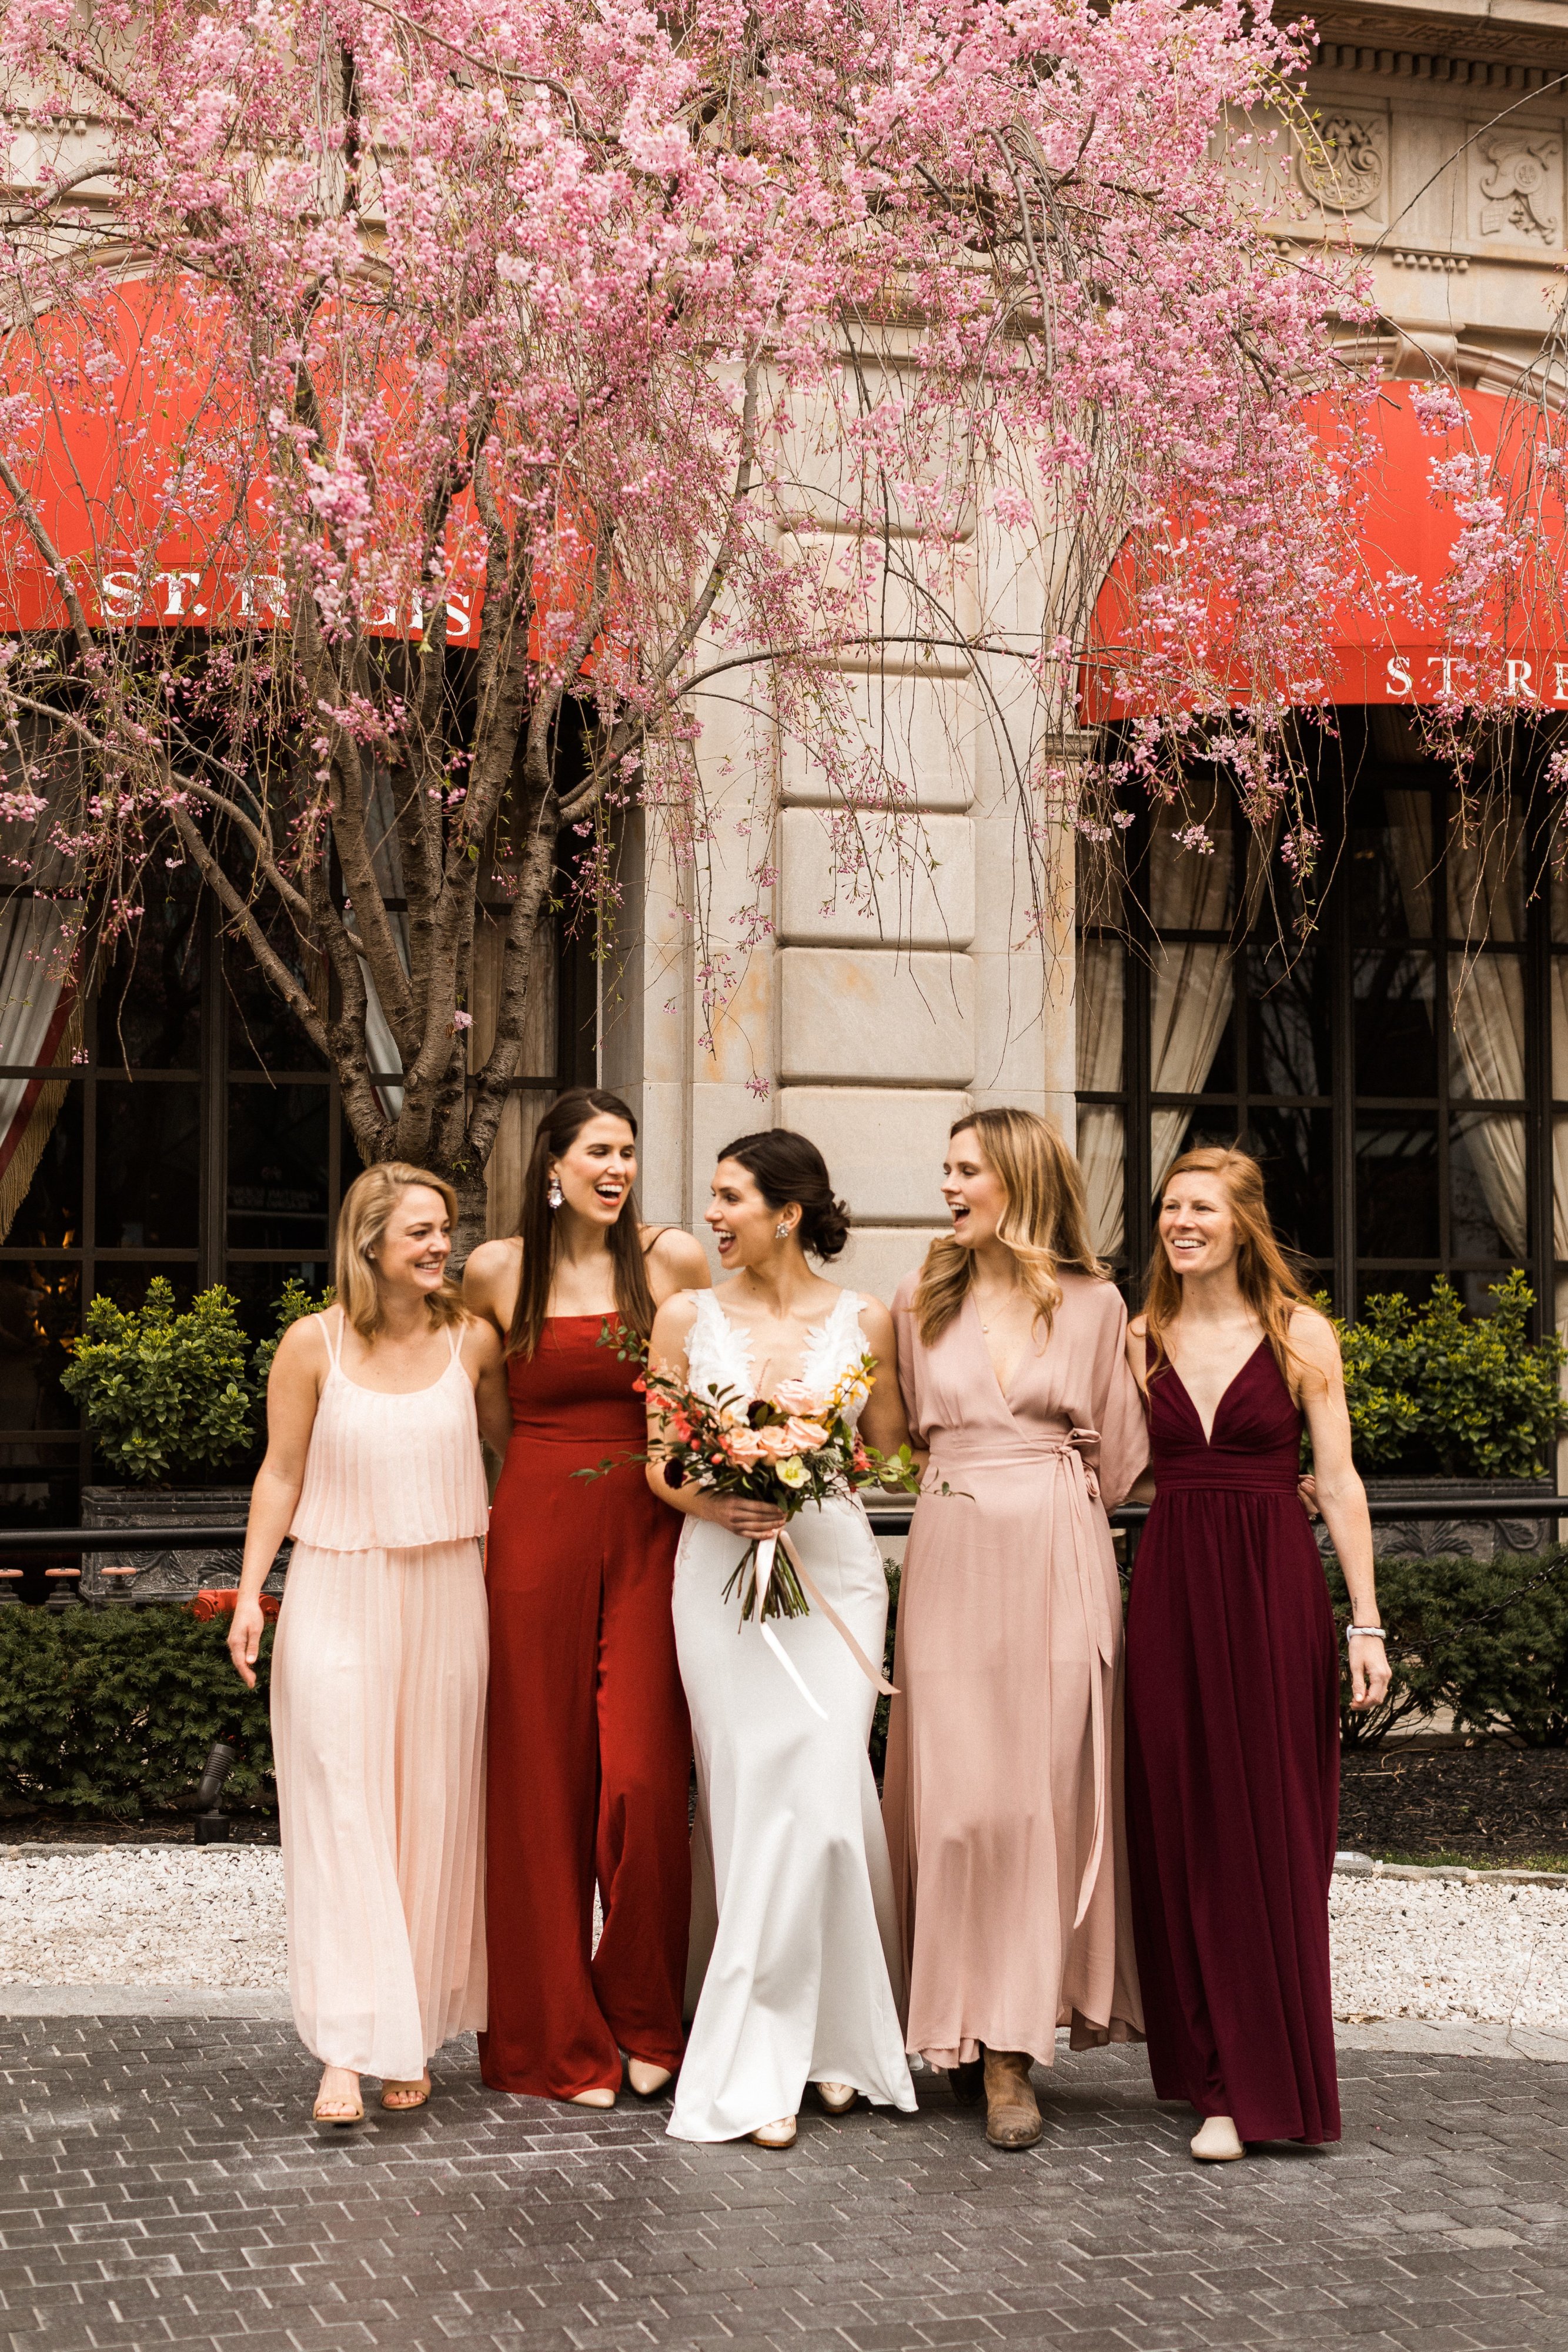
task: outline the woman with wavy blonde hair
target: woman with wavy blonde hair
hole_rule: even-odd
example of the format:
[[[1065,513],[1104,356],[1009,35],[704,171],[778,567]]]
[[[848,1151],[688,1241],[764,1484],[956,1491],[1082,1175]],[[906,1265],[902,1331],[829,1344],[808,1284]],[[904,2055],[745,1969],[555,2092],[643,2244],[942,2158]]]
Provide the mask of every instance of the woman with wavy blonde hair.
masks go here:
[[[1303,1421],[1312,1434],[1317,1494],[1353,1601],[1348,1643],[1353,1706],[1371,1706],[1385,1694],[1390,1673],[1377,1616],[1370,1521],[1353,1450],[1337,1336],[1294,1276],[1271,1231],[1260,1164],[1241,1150],[1202,1146],[1178,1157],[1162,1186],[1145,1309],[1130,1328],[1130,1361],[1148,1401],[1155,1502],[1136,1563],[1128,1622],[1126,1775],[1134,1920],[1155,2094],[1187,2100],[1204,2119],[1190,2149],[1200,2162],[1239,2159],[1249,2141],[1338,2139],[1340,2127],[1329,1961],[1328,1900],[1336,1838],[1340,1690],[1335,1632],[1321,1560],[1297,1488]]]
[[[443,1179],[408,1163],[386,1162],[362,1172],[344,1197],[336,1235],[336,1304],[285,1330],[268,1379],[267,1454],[255,1485],[229,1651],[242,1679],[253,1685],[262,1625],[259,1592],[286,1533],[295,1538],[272,1660],[270,1689],[288,1928],[289,1982],[298,2032],[324,2069],[313,2112],[319,2122],[347,2126],[362,2117],[361,2075],[382,2079],[383,2109],[420,2107],[431,2095],[427,2061],[447,2038],[486,2023],[486,1968],[481,1874],[486,1625],[481,1546],[488,1506],[480,1437],[502,1450],[511,1429],[499,1338],[467,1312],[445,1276],[457,1198]]]
[[[884,1800],[908,1985],[905,2045],[950,2074],[959,2098],[986,2097],[988,2138],[1004,2149],[1031,2146],[1042,2128],[1030,2067],[1051,2063],[1058,2024],[1070,2024],[1075,2048],[1139,2034],[1121,1811],[1121,1598],[1106,1511],[1126,1493],[1145,1460],[1143,1412],[1125,1359],[1125,1307],[1090,1245],[1082,1175],[1051,1122],[1021,1108],[977,1110],[954,1125],[941,1185],[952,1224],[894,1297],[900,1378],[915,1446],[927,1464],[904,1567]]]

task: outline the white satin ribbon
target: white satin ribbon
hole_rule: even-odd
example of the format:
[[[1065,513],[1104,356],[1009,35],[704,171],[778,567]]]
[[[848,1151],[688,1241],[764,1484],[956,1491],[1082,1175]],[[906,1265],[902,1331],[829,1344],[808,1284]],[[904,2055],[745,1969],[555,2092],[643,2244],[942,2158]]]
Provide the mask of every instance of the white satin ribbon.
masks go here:
[[[845,1643],[862,1672],[880,1695],[895,1696],[894,1688],[872,1663],[846,1623],[817,1587],[786,1533],[780,1529],[778,1535],[758,1539],[756,1561],[756,1611],[762,1635],[806,1701],[823,1721],[828,1719],[827,1712],[816,1700],[763,1614],[775,1568],[779,1546],[785,1550],[810,1605],[822,1613]]]

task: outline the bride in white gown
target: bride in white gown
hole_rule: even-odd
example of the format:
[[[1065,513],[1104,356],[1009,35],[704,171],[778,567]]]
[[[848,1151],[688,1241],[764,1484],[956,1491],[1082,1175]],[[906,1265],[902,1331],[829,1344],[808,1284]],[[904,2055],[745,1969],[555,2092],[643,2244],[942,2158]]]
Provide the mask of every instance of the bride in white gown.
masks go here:
[[[723,1589],[752,1537],[775,1532],[782,1515],[768,1504],[667,1486],[657,1457],[648,1470],[655,1493],[688,1515],[676,1559],[674,1608],[677,1651],[691,1716],[698,1778],[688,2004],[696,2001],[669,2132],[690,2141],[753,2137],[765,2147],[788,2147],[808,2081],[831,2113],[846,2111],[857,2095],[911,2112],[915,2106],[898,2016],[899,1940],[890,1864],[867,1748],[876,1690],[823,1612],[768,1621],[810,1697]],[[782,1129],[737,1141],[718,1160],[707,1217],[729,1279],[711,1292],[680,1293],[660,1309],[651,1339],[653,1362],[718,1389],[767,1396],[795,1378],[826,1387],[869,1349],[882,1368],[861,1415],[862,1433],[878,1451],[894,1452],[906,1435],[888,1310],[815,1276],[803,1252],[831,1258],[842,1247],[848,1226],[819,1152],[806,1139]],[[888,1599],[878,1548],[861,1503],[850,1496],[800,1511],[789,1534],[810,1578],[873,1663],[883,1658]]]

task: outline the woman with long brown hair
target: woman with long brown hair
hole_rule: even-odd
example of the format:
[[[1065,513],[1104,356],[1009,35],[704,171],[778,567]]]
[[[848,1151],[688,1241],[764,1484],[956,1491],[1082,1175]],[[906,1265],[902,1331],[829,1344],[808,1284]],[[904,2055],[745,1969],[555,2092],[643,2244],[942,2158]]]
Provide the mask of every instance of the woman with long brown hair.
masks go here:
[[[1318,1497],[1350,1593],[1352,1704],[1371,1706],[1387,1691],[1389,1670],[1377,1618],[1370,1523],[1352,1446],[1338,1340],[1293,1274],[1271,1230],[1259,1163],[1240,1150],[1200,1147],[1178,1157],[1162,1188],[1145,1308],[1129,1330],[1129,1361],[1148,1402],[1155,1503],[1134,1566],[1127,1638],[1127,1805],[1136,1945],[1151,2067],[1157,2096],[1186,2099],[1205,2120],[1190,2146],[1201,2161],[1240,2158],[1249,2141],[1338,2139],[1340,2127],[1329,1968],[1328,1899],[1337,1828],[1339,1677],[1334,1628],[1321,1560],[1298,1490],[1302,1420],[1311,1433]]]
[[[679,2065],[690,1896],[687,1811],[691,1743],[670,1614],[678,1517],[653,1499],[644,1477],[645,1421],[634,1344],[650,1337],[656,1307],[675,1290],[708,1286],[707,1261],[689,1234],[642,1226],[635,1208],[636,1124],[627,1105],[601,1088],[574,1088],[557,1098],[541,1121],[526,1176],[518,1235],[480,1245],[466,1262],[465,1297],[505,1339],[514,1429],[492,1507],[486,1564],[491,1643],[486,1885],[490,1988],[488,2031],[480,2036],[481,2074],[492,2088],[611,2106],[626,2072],[639,2095],[653,2096]],[[595,1884],[604,1910],[601,1938],[591,1945]]]
[[[904,1563],[884,1801],[908,1980],[906,2046],[951,2074],[960,2098],[986,2097],[988,2137],[1000,2148],[1030,2147],[1042,2128],[1030,2066],[1051,2063],[1058,2024],[1071,2025],[1075,2047],[1136,2037],[1140,2018],[1132,1963],[1119,1774],[1122,1609],[1106,1508],[1122,1498],[1146,1458],[1143,1417],[1124,1358],[1125,1307],[1089,1245],[1082,1182],[1075,1161],[1049,1121],[1024,1109],[989,1108],[955,1123],[942,1180],[953,1226],[894,1297],[900,1376],[915,1448],[929,1459]]]

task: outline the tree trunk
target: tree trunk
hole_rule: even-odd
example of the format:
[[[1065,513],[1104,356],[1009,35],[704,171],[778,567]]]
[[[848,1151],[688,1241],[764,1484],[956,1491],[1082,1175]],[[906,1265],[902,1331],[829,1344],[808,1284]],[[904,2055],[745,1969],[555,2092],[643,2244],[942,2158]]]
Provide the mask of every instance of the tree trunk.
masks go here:
[[[476,1175],[470,1166],[458,1177],[451,1177],[458,1194],[459,1212],[449,1269],[454,1280],[460,1280],[463,1268],[471,1252],[487,1237],[487,1193],[483,1171]]]

